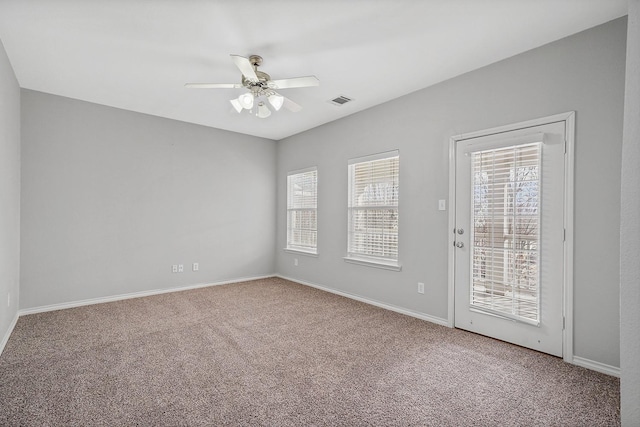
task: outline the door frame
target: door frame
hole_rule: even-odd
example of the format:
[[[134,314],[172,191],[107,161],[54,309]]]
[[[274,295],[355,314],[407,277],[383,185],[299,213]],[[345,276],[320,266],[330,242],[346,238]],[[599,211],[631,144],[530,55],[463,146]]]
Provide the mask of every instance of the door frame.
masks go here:
[[[574,289],[573,285],[574,229],[574,173],[575,111],[568,112],[540,118],[463,134],[451,136],[449,146],[449,183],[448,250],[448,312],[447,323],[449,327],[454,328],[455,312],[455,249],[453,245],[455,240],[455,235],[453,231],[456,225],[455,221],[456,205],[456,151],[457,143],[464,140],[485,136],[495,135],[520,129],[560,122],[565,122],[564,189],[564,221],[565,237],[563,251],[564,255],[563,292],[563,300],[562,304],[564,325],[563,332],[563,361],[573,364],[573,297]]]

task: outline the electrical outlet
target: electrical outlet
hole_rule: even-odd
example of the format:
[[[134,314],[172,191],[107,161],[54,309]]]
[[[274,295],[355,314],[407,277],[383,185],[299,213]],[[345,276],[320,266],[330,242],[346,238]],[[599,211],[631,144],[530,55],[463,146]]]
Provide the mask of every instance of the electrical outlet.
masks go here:
[[[438,202],[438,208],[441,212],[442,211],[446,210],[446,200],[442,199],[441,198]]]
[[[418,282],[418,293],[423,294],[424,294],[424,283]]]
[[[192,265],[192,271],[194,271],[194,272],[199,270],[199,263],[195,262]]]
[[[172,273],[177,273],[178,271],[178,265],[172,265]]]
[[[298,259],[296,258],[294,258],[294,266],[298,266]]]
[[[178,273],[182,273],[184,270],[184,266],[183,264],[179,264],[178,267]]]

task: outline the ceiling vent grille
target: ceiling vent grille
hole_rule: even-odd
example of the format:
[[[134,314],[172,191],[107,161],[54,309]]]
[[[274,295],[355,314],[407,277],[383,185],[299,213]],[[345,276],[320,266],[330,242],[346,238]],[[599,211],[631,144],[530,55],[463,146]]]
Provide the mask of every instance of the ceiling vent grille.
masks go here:
[[[335,104],[333,105],[341,106],[347,103],[352,101],[354,99],[341,95],[337,97],[331,100],[330,99],[330,103]]]

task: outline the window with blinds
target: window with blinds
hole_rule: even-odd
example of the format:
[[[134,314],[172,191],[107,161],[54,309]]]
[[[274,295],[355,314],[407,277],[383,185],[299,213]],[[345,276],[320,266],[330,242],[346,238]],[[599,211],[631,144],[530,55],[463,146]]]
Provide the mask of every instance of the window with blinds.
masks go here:
[[[473,252],[470,302],[472,307],[508,317],[535,323],[539,321],[540,295],[539,283],[540,229],[540,201],[541,143],[534,143],[472,153],[472,182],[473,198],[472,221],[473,227],[472,246]]]
[[[355,260],[367,263],[383,265],[389,267],[398,267],[398,218],[399,184],[399,151],[394,151],[350,160],[348,168],[349,181],[348,198],[348,244],[346,261]]]
[[[292,172],[287,177],[287,249],[317,254],[317,168],[313,167],[308,169]]]

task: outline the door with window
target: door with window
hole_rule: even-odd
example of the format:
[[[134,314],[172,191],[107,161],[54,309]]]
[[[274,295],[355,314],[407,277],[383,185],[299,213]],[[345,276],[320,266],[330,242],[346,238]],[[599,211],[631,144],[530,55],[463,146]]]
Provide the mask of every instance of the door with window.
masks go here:
[[[565,268],[565,120],[546,124],[459,139],[455,143],[455,228],[451,230],[454,234],[454,322],[456,327],[478,333],[557,356],[563,356],[563,323]]]

